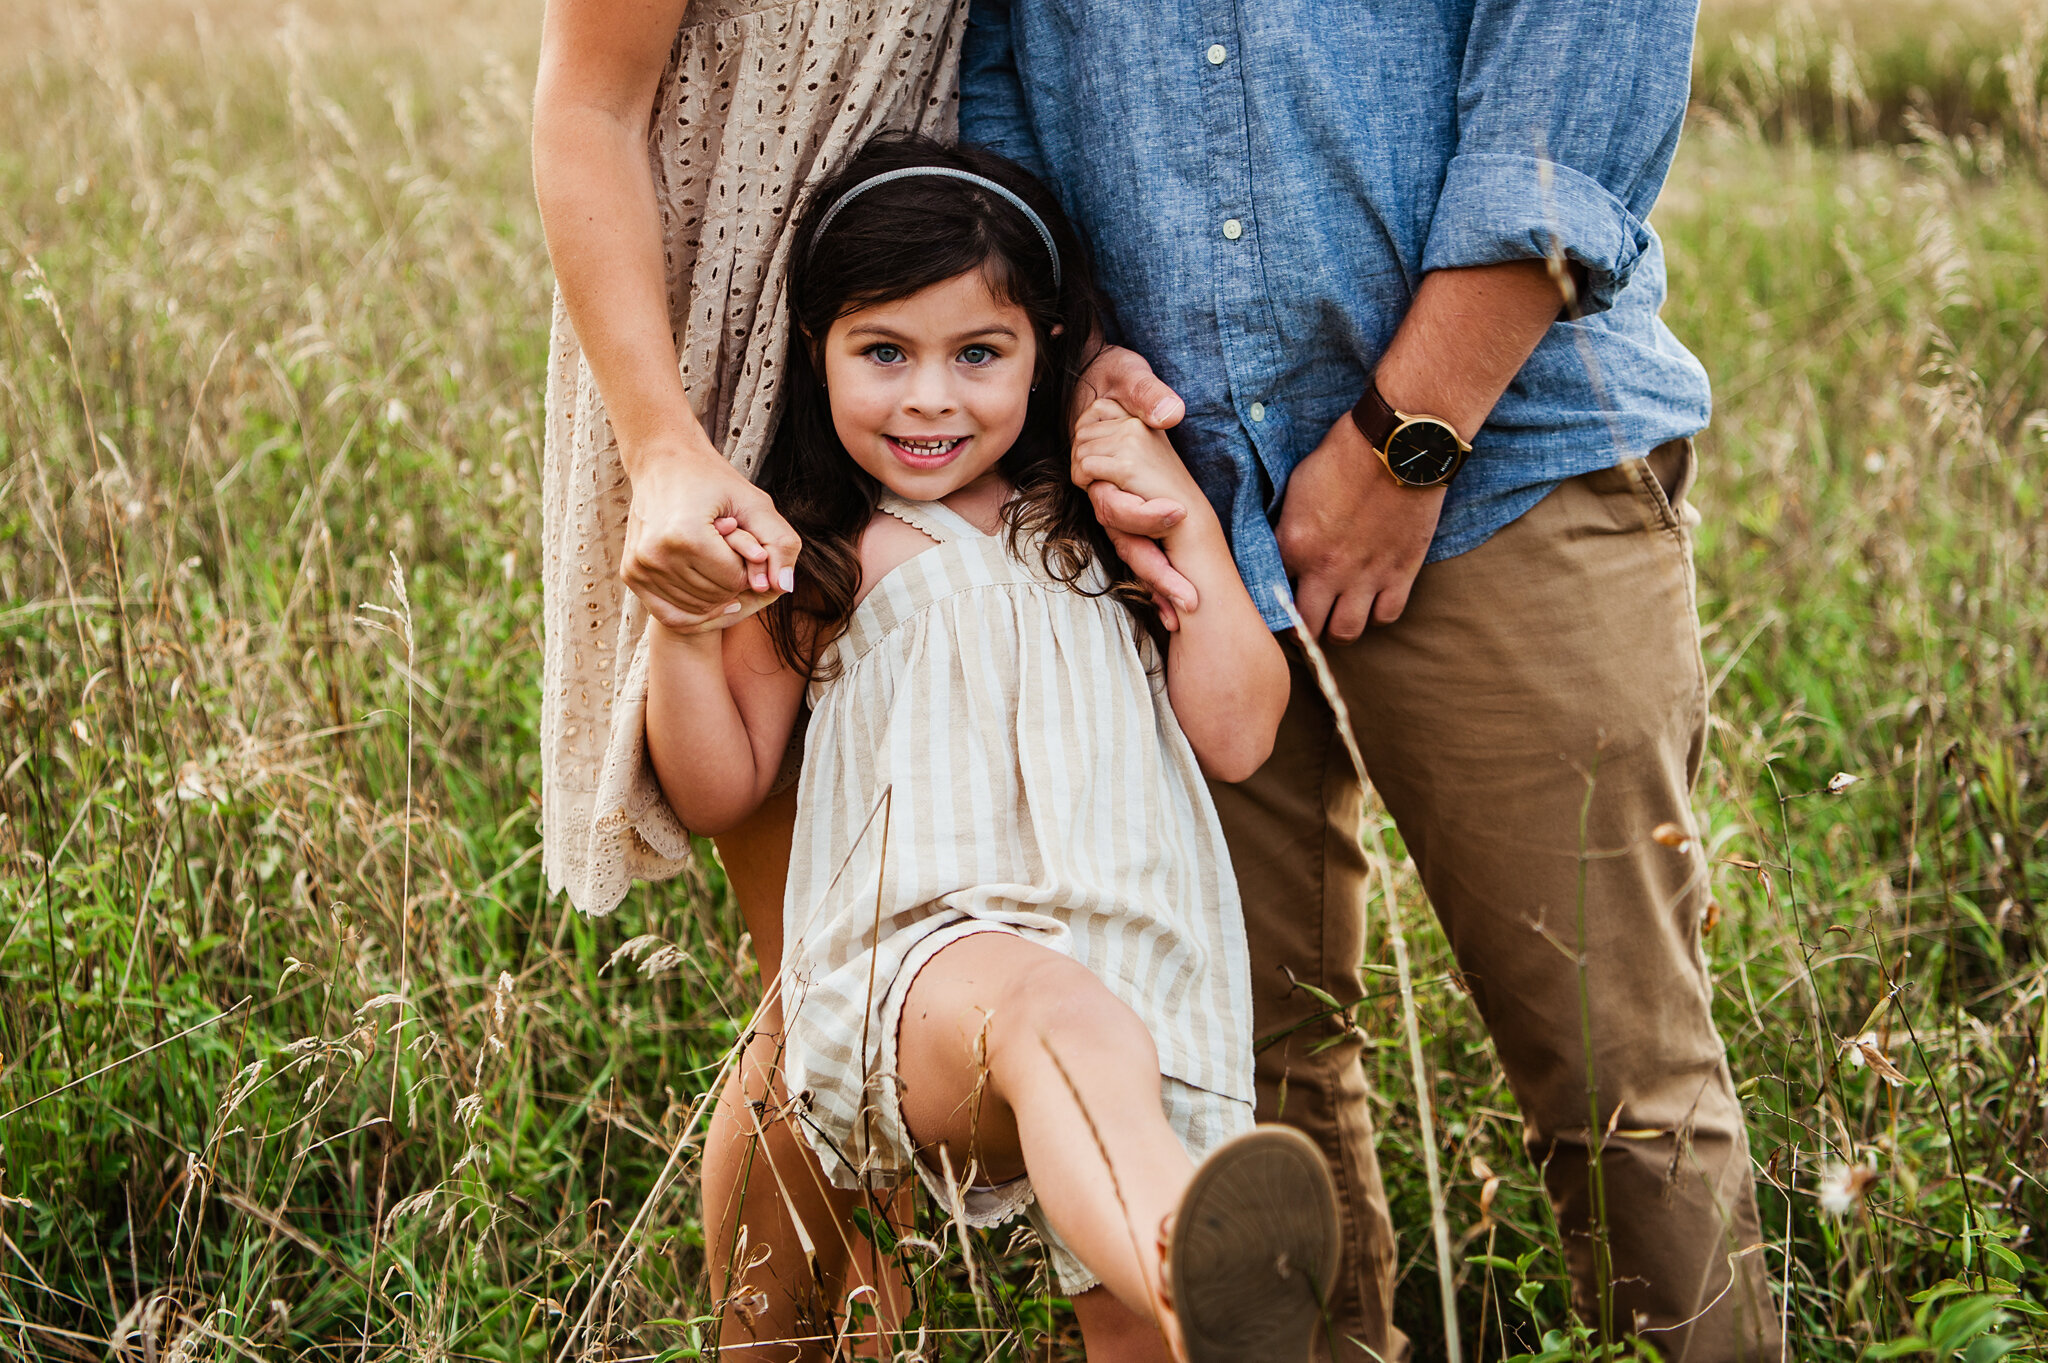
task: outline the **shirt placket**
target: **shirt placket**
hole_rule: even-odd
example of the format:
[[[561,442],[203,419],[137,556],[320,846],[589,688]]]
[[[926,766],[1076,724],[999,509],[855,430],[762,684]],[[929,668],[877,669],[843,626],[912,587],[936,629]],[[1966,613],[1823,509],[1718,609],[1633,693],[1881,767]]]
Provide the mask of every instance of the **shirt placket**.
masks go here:
[[[1201,106],[1210,190],[1210,215],[1202,230],[1211,238],[1216,314],[1233,409],[1273,492],[1268,514],[1277,509],[1279,491],[1292,464],[1288,413],[1274,395],[1275,376],[1282,370],[1278,328],[1267,286],[1267,254],[1256,213],[1256,169],[1249,120],[1250,94],[1238,15],[1238,0],[1208,0],[1193,8],[1205,30],[1192,36],[1201,73]]]

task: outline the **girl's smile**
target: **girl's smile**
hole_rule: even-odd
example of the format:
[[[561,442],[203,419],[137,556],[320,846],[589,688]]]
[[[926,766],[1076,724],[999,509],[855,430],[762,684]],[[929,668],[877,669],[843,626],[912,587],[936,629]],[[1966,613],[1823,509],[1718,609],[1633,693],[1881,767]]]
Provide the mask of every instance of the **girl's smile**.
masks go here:
[[[885,437],[898,457],[904,462],[920,469],[932,469],[942,467],[958,454],[971,437],[964,436],[927,438],[922,439],[891,435]]]
[[[857,464],[891,491],[911,500],[938,500],[990,473],[1019,437],[1026,418],[1037,361],[1036,337],[1024,308],[996,297],[982,273],[974,270],[904,298],[857,309],[834,321],[822,346],[822,368],[836,435]]]

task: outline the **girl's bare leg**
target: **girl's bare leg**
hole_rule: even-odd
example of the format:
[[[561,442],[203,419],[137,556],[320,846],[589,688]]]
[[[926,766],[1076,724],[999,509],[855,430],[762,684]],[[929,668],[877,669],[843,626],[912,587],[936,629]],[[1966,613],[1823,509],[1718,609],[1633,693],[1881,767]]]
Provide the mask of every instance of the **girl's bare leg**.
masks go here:
[[[726,1304],[721,1313],[722,1358],[737,1363],[785,1363],[826,1358],[827,1312],[843,1307],[848,1290],[872,1286],[879,1325],[892,1334],[909,1296],[902,1277],[851,1225],[854,1195],[829,1185],[797,1130],[777,1117],[785,1098],[779,1075],[781,1016],[779,1003],[771,1001],[756,1020],[754,1038],[722,1093],[706,1136],[702,1192],[707,1256],[715,1299]],[[716,841],[721,861],[749,931],[764,982],[775,979],[781,953],[783,892],[788,868],[796,801],[793,789],[769,801],[751,820]],[[856,1347],[857,1356],[888,1357],[886,1347],[871,1339]],[[905,1224],[908,1204],[891,1208],[890,1220]],[[815,1261],[806,1258],[799,1222],[815,1250]],[[742,1227],[746,1243],[733,1263]]]
[[[983,933],[947,946],[924,967],[910,989],[897,1038],[906,1124],[934,1168],[941,1146],[963,1182],[999,1183],[1029,1171],[1046,1218],[1124,1310],[1151,1322],[1161,1299],[1160,1228],[1191,1179],[1193,1166],[1162,1112],[1157,1052],[1142,1021],[1083,966],[1057,953],[1005,933]]]

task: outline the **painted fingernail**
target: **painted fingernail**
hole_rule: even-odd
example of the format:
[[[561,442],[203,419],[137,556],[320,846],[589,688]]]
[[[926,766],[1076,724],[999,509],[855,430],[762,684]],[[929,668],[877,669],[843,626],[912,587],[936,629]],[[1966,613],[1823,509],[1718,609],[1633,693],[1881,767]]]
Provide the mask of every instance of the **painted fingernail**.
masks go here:
[[[780,570],[778,577],[778,582],[780,590],[785,593],[794,592],[795,576],[793,567],[785,567]]]
[[[727,605],[724,609],[722,613],[728,615],[738,613],[742,608],[742,603],[735,601]]]
[[[763,573],[754,575],[752,582],[753,589],[758,592],[766,592],[768,588],[767,575]]]

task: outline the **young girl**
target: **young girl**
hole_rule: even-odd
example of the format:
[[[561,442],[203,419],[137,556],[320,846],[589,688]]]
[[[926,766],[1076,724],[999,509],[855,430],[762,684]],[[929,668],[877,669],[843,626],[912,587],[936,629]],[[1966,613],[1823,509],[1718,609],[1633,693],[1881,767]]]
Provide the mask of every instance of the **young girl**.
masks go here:
[[[784,1077],[806,1137],[839,1187],[891,1185],[914,1171],[956,1217],[988,1226],[1025,1211],[1044,1236],[1096,1359],[1295,1360],[1306,1358],[1339,1251],[1331,1178],[1313,1144],[1285,1127],[1253,1128],[1248,965],[1236,887],[1203,776],[1242,780],[1268,755],[1289,684],[1283,657],[1240,582],[1218,520],[1164,437],[1102,404],[1069,442],[1067,415],[1099,315],[1082,248],[1050,193],[1009,161],[916,137],[878,137],[813,194],[794,234],[786,413],[759,480],[804,541],[793,595],[723,633],[674,634],[653,626],[646,730],[656,774],[675,812],[697,831],[715,831],[748,816],[773,787],[806,700],[810,708],[784,922]],[[1074,476],[1185,508],[1162,548],[1195,592],[1176,604],[1171,636],[1113,553]],[[759,565],[766,556],[742,529],[719,522],[736,552]]]

